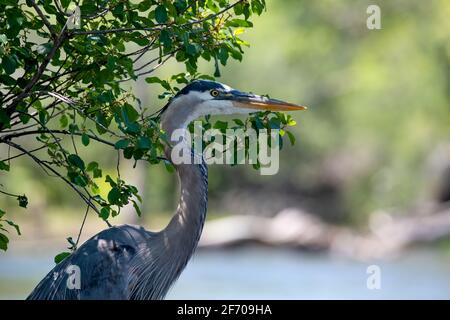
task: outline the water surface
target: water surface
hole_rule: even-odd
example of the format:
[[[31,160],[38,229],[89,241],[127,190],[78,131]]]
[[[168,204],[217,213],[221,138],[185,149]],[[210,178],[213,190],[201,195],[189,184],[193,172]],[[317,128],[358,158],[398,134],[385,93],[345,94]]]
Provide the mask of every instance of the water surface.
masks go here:
[[[214,251],[198,251],[168,295],[168,299],[450,299],[450,259],[439,251],[421,250],[410,251],[392,261],[362,262],[341,258],[331,257],[326,254],[301,253],[287,250],[254,248],[242,248],[234,250]],[[54,266],[51,255],[46,251],[32,254],[16,253],[11,252],[0,254],[0,299],[23,299],[46,273]],[[368,275],[365,270],[372,264],[377,264],[381,271],[381,290],[368,290],[366,283]]]

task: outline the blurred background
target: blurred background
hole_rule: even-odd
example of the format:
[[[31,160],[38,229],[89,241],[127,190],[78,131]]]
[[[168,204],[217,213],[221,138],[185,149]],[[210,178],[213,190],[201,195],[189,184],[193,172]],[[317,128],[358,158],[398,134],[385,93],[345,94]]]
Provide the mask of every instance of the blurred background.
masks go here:
[[[308,112],[292,114],[298,123],[294,129],[297,139],[295,146],[286,144],[280,154],[280,170],[275,176],[262,176],[250,166],[211,166],[209,176],[210,197],[208,219],[198,251],[169,294],[169,298],[308,299],[450,298],[450,18],[450,3],[444,0],[346,1],[267,0],[268,12],[254,19],[254,28],[247,31],[245,38],[251,45],[246,51],[243,62],[230,62],[218,80],[236,88],[308,105]],[[30,201],[28,210],[17,208],[14,199],[1,198],[13,219],[21,225],[22,236],[13,236],[7,253],[0,253],[0,299],[24,298],[54,265],[53,256],[67,248],[66,236],[76,237],[85,209],[79,199],[62,183],[45,175],[26,159],[20,159],[9,174],[0,176],[1,182],[17,193],[26,193]],[[151,166],[141,163],[134,169],[122,161],[122,174],[141,189],[144,200],[143,217],[139,219],[131,208],[111,222],[141,224],[154,231],[163,228],[170,218],[178,195],[175,175],[167,173],[163,166]],[[152,105],[155,109],[166,103],[157,99],[158,92],[143,81],[132,84],[145,105]],[[378,4],[381,9],[381,30],[369,30],[366,26],[368,4]],[[99,219],[90,214],[81,239],[87,239],[105,227]],[[116,161],[100,148],[86,148],[92,155],[101,159],[114,175]],[[367,287],[370,265],[379,266],[381,286],[378,290]],[[183,66],[172,63],[159,70],[160,77],[183,70]],[[214,65],[204,63],[200,70],[212,74]]]

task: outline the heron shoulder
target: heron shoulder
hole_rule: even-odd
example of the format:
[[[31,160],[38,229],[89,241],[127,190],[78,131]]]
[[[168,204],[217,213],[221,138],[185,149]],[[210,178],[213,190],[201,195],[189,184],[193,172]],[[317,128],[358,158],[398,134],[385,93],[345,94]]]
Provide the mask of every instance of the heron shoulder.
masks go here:
[[[82,244],[79,248],[63,261],[55,266],[39,284],[27,299],[88,299],[92,298],[111,299],[126,299],[128,284],[127,274],[129,263],[141,249],[141,248],[154,234],[139,226],[124,225],[105,229]],[[67,282],[70,275],[69,269],[74,266],[80,271],[81,289],[67,290]]]

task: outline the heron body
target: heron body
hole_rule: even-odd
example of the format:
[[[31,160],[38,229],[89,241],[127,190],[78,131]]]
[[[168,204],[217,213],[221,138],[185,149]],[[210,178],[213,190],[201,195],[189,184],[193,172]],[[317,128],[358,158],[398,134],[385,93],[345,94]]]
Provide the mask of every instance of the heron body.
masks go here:
[[[198,243],[206,217],[208,184],[207,168],[203,160],[189,164],[175,164],[180,183],[180,197],[176,211],[166,228],[159,232],[150,232],[139,226],[123,225],[106,229],[89,239],[74,252],[51,270],[30,294],[28,299],[163,299],[190,259]],[[235,90],[218,82],[199,80],[192,82],[184,88],[161,110],[161,126],[169,138],[176,129],[186,129],[190,122],[201,116],[212,114],[250,113],[260,110],[300,110],[304,107]],[[75,287],[68,285],[71,275],[69,271],[71,266],[76,266],[79,271],[80,287]],[[166,146],[165,155],[171,160],[171,146]]]

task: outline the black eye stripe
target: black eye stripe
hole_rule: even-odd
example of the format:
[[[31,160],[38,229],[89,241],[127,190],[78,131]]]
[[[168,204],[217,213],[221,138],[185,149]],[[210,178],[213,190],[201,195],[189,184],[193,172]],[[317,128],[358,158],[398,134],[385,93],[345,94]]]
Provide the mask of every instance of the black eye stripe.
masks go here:
[[[217,82],[206,80],[194,80],[178,92],[176,96],[179,96],[185,94],[190,94],[188,93],[192,91],[201,92],[209,92],[212,90],[225,90],[225,87],[221,84]]]

